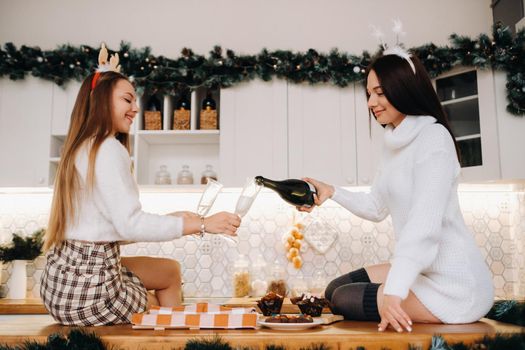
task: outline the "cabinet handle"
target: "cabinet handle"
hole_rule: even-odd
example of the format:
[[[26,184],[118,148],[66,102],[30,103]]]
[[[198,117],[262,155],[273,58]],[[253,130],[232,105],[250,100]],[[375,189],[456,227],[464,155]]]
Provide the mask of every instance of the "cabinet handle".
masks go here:
[[[354,184],[354,182],[355,182],[353,178],[349,177],[346,179],[349,184]]]
[[[361,182],[365,184],[368,184],[369,183],[369,179],[367,177],[363,177],[365,178],[362,178]]]
[[[39,183],[40,185],[44,184],[46,179],[44,178],[46,177],[40,177],[38,181],[38,185]]]

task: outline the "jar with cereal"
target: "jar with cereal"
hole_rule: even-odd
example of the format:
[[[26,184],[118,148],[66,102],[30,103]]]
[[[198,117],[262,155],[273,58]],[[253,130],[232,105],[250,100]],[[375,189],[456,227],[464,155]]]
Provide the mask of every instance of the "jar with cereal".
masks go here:
[[[271,270],[270,276],[268,284],[268,288],[267,292],[273,292],[285,298],[288,289],[287,284],[285,277],[286,273],[281,263],[277,260],[276,260]]]
[[[250,264],[248,260],[244,255],[240,255],[238,259],[235,261],[233,269],[233,297],[245,297],[249,296],[250,290],[250,275],[249,268]]]

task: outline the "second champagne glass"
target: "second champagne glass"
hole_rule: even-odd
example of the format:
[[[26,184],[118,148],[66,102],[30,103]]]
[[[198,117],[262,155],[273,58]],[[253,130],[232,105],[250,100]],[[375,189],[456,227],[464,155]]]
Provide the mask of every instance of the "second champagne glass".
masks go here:
[[[262,187],[263,186],[256,182],[254,178],[247,178],[247,179],[237,202],[235,210],[235,214],[239,215],[242,218],[249,210],[253,202],[257,196]]]

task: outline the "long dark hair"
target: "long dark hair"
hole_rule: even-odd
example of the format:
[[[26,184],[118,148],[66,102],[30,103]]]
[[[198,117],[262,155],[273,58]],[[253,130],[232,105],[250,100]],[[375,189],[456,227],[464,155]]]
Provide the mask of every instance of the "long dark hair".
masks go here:
[[[460,154],[458,145],[453,134],[446,114],[432,85],[429,75],[420,61],[416,56],[410,56],[416,71],[415,75],[410,65],[404,58],[392,54],[377,57],[371,62],[366,71],[366,79],[372,69],[376,74],[383,92],[390,103],[402,114],[414,116],[432,116],[436,118],[437,122],[445,127],[450,134],[454,143],[458,160],[460,159]],[[370,97],[367,90],[367,99],[371,98]]]

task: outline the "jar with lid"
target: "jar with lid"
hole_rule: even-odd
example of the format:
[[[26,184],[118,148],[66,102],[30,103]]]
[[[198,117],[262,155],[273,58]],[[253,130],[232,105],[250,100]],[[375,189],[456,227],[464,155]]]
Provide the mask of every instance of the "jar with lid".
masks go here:
[[[233,269],[233,297],[244,297],[249,296],[250,290],[250,275],[249,268],[250,264],[248,260],[244,255],[240,255],[234,264]]]
[[[291,297],[295,298],[296,297],[300,297],[304,294],[308,294],[309,292],[308,284],[301,274],[292,280],[291,285]]]
[[[273,265],[271,269],[270,277],[268,281],[268,287],[267,292],[273,292],[285,298],[288,289],[287,284],[285,278],[285,270],[281,264],[277,259]]]
[[[266,279],[266,268],[267,264],[261,255],[258,255],[253,264],[251,270],[251,275],[252,279],[251,286],[251,295],[255,297],[259,297],[264,296],[267,290],[268,286]]]
[[[309,288],[311,293],[314,295],[319,297],[323,297],[327,285],[327,281],[324,272],[319,270],[315,272],[313,278],[311,279]]]
[[[167,166],[165,165],[160,165],[160,169],[156,172],[155,180],[155,184],[160,185],[170,184],[172,183],[170,174],[167,170]]]
[[[192,184],[194,183],[193,179],[193,175],[191,171],[190,172],[189,167],[188,165],[184,165],[183,164],[182,169],[178,174],[177,180],[177,184]]]
[[[207,184],[208,180],[208,179],[212,179],[216,181],[217,181],[217,175],[215,171],[213,169],[212,165],[207,164],[206,167],[201,176],[201,184]]]

